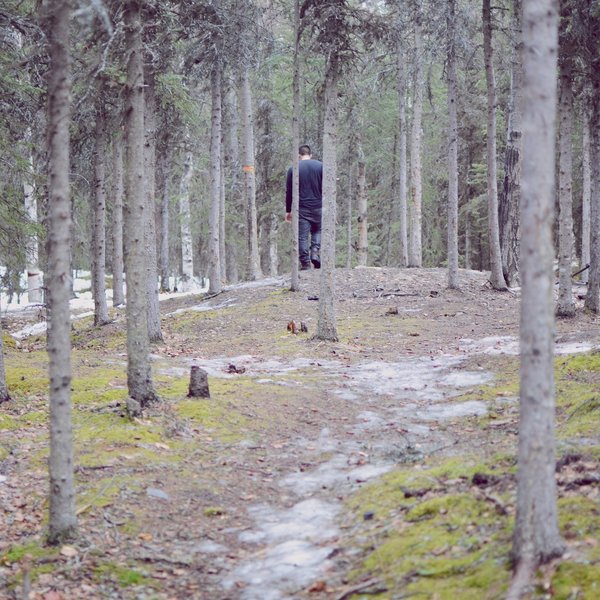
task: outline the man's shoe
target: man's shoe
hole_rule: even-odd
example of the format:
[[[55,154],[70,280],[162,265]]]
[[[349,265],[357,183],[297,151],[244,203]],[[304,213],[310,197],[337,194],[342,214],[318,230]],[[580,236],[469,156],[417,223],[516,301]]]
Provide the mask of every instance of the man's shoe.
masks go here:
[[[302,271],[309,270],[310,268],[310,264],[301,264],[300,266],[300,270]]]
[[[321,265],[319,252],[315,251],[311,251],[311,261],[315,269],[319,269]]]

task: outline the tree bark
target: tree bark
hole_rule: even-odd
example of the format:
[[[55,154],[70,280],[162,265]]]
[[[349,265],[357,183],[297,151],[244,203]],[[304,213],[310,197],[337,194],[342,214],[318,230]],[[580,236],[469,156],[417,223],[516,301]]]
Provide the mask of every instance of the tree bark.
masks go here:
[[[292,219],[291,223],[292,231],[291,266],[291,280],[290,291],[300,291],[299,276],[299,192],[299,156],[298,152],[300,143],[300,31],[299,0],[294,0],[294,43],[293,66],[293,77],[292,138]]]
[[[258,225],[256,201],[255,152],[251,89],[249,78],[248,67],[244,66],[241,70],[240,89],[242,120],[243,160],[244,196],[246,205],[248,244],[248,275],[251,280],[259,280],[262,276],[260,261],[258,235]]]
[[[413,103],[412,122],[410,138],[410,175],[409,232],[408,267],[422,267],[422,178],[421,155],[422,121],[424,82],[423,70],[424,52],[422,33],[422,17],[420,0],[415,0],[414,5],[414,50]]]
[[[402,44],[399,41],[397,53],[397,86],[399,117],[398,128],[398,142],[397,147],[398,157],[397,162],[398,176],[399,230],[399,263],[400,267],[408,267],[408,238],[407,207],[408,203],[407,196],[407,131],[406,108],[406,93],[405,54]]]
[[[170,239],[169,231],[170,227],[170,209],[171,187],[171,152],[167,141],[167,146],[161,158],[162,192],[162,197],[160,207],[160,228],[161,232],[160,239],[159,267],[160,277],[160,288],[164,291],[170,291],[169,245]]]
[[[179,192],[179,212],[181,243],[182,261],[181,281],[179,287],[180,291],[186,292],[192,290],[194,285],[194,275],[193,242],[191,232],[191,222],[190,195],[189,188],[193,170],[193,155],[191,151],[186,152]]]
[[[126,176],[125,230],[124,243],[126,249],[127,297],[126,301],[128,370],[127,375],[129,395],[143,407],[157,399],[153,386],[149,353],[147,306],[148,300],[146,280],[144,234],[147,221],[147,207],[144,182],[144,85],[141,29],[141,0],[128,0],[125,6],[125,35],[128,54],[125,115],[126,161],[127,165]]]
[[[566,38],[568,34],[564,28],[570,24],[570,15],[566,14],[561,10],[561,21],[559,41],[559,170],[558,178],[559,194],[559,293],[556,314],[562,317],[571,317],[575,315],[575,305],[572,290],[572,268],[574,248],[573,219],[572,208],[573,204],[572,191],[572,143],[573,121],[572,105],[573,101],[571,49]]]
[[[522,0],[513,0],[513,29],[514,41],[512,50],[510,90],[510,96],[507,119],[507,140],[504,163],[505,172],[502,192],[499,203],[499,215],[500,237],[503,273],[507,284],[512,287],[519,286],[520,227],[520,218],[519,207],[521,190],[520,185],[522,154],[522,95],[523,77],[522,54]]]
[[[368,257],[368,225],[366,180],[364,154],[359,143],[358,159],[357,192],[358,216],[357,214],[358,231],[357,262],[358,266],[366,266]]]
[[[458,134],[457,111],[456,50],[455,45],[456,39],[456,23],[455,0],[449,0],[447,18],[447,55],[448,63],[447,67],[448,89],[447,101],[448,105],[448,243],[447,247],[448,259],[448,288],[453,289],[459,289],[458,274]]]
[[[0,404],[10,400],[10,396],[6,380],[4,361],[3,332],[2,328],[0,323]]]
[[[563,550],[557,519],[555,468],[553,336],[554,330],[553,303],[553,258],[552,225],[554,209],[554,193],[557,29],[558,21],[556,0],[526,0],[524,4],[524,64],[523,161],[521,211],[522,222],[521,263],[522,292],[521,307],[521,324],[520,413],[517,489],[517,510],[512,551],[518,573],[511,593],[515,593],[523,572],[531,574],[537,565],[561,554]]]
[[[276,277],[278,273],[278,269],[279,261],[277,240],[278,236],[279,220],[275,212],[270,216],[269,233],[269,273],[270,277]]]
[[[600,16],[594,13],[589,15],[587,19],[588,30],[587,35],[587,52],[589,59],[587,76],[592,88],[589,120],[590,140],[591,186],[590,221],[591,234],[590,243],[590,265],[588,281],[588,289],[585,301],[585,308],[595,313],[600,313],[600,49],[598,45],[598,33],[600,29]]]
[[[354,190],[353,186],[352,169],[348,168],[348,184],[346,204],[347,216],[347,220],[346,225],[347,231],[346,248],[347,246],[346,268],[350,269],[352,266],[352,226],[353,198]]]
[[[591,220],[591,172],[590,149],[590,126],[589,113],[586,109],[582,121],[583,137],[582,144],[582,224],[581,259],[580,267],[582,268],[590,264]],[[588,284],[589,274],[588,269],[581,274],[581,281]]]
[[[109,321],[105,279],[106,245],[105,223],[106,219],[106,147],[107,143],[106,128],[106,117],[104,112],[103,101],[99,100],[96,109],[96,122],[94,155],[95,169],[94,192],[92,196],[93,209],[92,230],[92,288],[94,300],[94,326],[106,325]]]
[[[113,140],[113,199],[112,222],[112,239],[113,243],[112,262],[113,290],[113,306],[122,306],[125,302],[124,285],[123,222],[123,197],[124,193],[123,170],[123,134],[119,124]]]
[[[144,239],[145,253],[146,282],[148,299],[147,313],[148,327],[148,334],[150,342],[157,342],[162,341],[158,284],[158,272],[156,226],[156,116],[155,75],[150,71],[145,79],[144,104],[144,139],[144,174],[146,209],[145,214],[146,218]]]
[[[496,154],[496,86],[493,63],[492,32],[490,0],[483,0],[482,8],[484,47],[484,55],[487,89],[487,189],[488,211],[488,232],[490,255],[490,283],[495,290],[506,290],[507,288],[502,269],[501,253],[499,235],[499,229]]]
[[[220,246],[219,250],[221,271],[221,280],[226,282],[227,276],[226,238],[226,202],[225,179],[225,145],[223,142],[223,136],[222,134],[220,152],[221,156],[220,183],[220,188],[219,233],[219,242]],[[223,94],[221,98],[223,102]]]
[[[49,525],[48,539],[51,544],[58,544],[75,537],[77,526],[75,507],[75,497],[71,394],[71,329],[69,303],[71,293],[70,242],[71,215],[69,177],[70,72],[69,37],[70,5],[69,0],[56,0],[45,4],[45,28],[50,50],[50,68],[48,78],[48,154],[49,163],[48,192],[48,235],[47,239],[49,323],[47,345],[49,361],[50,443],[49,470]]]
[[[338,341],[336,322],[335,299],[335,237],[336,215],[337,159],[336,145],[337,141],[337,99],[338,59],[335,55],[329,58],[325,78],[325,90],[324,94],[325,108],[323,135],[323,193],[321,267],[319,307],[317,329],[315,337],[322,340]]]
[[[211,293],[220,293],[222,289],[220,261],[220,248],[219,235],[220,211],[221,153],[220,149],[221,143],[221,66],[217,60],[213,66],[211,76],[211,100],[212,104],[211,117],[210,161],[211,167],[211,189],[209,219],[209,289]]]

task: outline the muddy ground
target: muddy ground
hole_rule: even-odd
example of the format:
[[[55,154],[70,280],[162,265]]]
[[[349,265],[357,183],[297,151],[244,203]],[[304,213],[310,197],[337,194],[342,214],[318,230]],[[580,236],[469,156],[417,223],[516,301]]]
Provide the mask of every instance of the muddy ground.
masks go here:
[[[460,271],[460,291],[447,290],[445,270],[360,268],[336,272],[338,343],[313,340],[318,317],[319,271],[301,272],[301,291],[292,293],[286,277],[230,287],[217,297],[187,296],[161,302],[164,342],[153,347],[153,374],[163,401],[132,422],[124,414],[126,364],[123,310],[113,310],[114,323],[96,330],[88,316],[73,322],[73,391],[78,497],[79,538],[56,550],[43,545],[47,506],[45,461],[47,452],[44,336],[28,337],[6,348],[7,377],[15,399],[0,407],[0,598],[73,599],[79,598],[240,599],[449,598],[450,592],[407,593],[412,573],[386,573],[385,565],[370,569],[365,562],[378,546],[390,520],[369,499],[370,491],[400,469],[415,469],[453,459],[488,463],[498,456],[514,456],[517,436],[517,346],[519,311],[518,292],[495,293],[487,286],[485,273]],[[567,356],[599,344],[599,319],[580,310],[574,319],[557,321],[557,353]],[[559,451],[581,466],[577,473],[596,473],[598,438],[571,432],[559,443]],[[208,373],[212,399],[186,399],[190,366],[202,366]],[[21,313],[3,319],[4,330],[15,333],[42,315]],[[475,495],[472,481],[447,475],[442,488]],[[582,497],[598,502],[593,475],[576,489]],[[464,598],[501,598],[505,581],[494,587]],[[509,519],[511,502],[489,491],[481,492],[495,498]],[[589,539],[591,530],[572,536],[573,543]],[[291,323],[306,324],[308,332],[293,333]],[[503,482],[505,493],[514,495],[514,484]],[[420,495],[429,500],[435,493],[427,489]]]

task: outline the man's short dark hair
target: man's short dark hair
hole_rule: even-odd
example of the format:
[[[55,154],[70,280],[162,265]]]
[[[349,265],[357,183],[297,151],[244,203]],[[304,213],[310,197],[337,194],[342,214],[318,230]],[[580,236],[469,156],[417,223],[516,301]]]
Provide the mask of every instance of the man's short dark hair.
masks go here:
[[[299,155],[302,156],[309,156],[312,154],[311,151],[310,146],[309,146],[305,144],[299,147]]]

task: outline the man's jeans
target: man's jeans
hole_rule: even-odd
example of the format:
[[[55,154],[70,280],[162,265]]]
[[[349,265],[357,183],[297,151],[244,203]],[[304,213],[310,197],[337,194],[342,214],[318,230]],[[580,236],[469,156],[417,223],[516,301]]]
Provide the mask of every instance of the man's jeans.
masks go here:
[[[322,208],[316,209],[300,210],[299,215],[299,259],[301,264],[305,266],[310,266],[311,253],[319,254],[320,250],[321,236],[321,226]],[[309,233],[311,238],[309,245]]]

